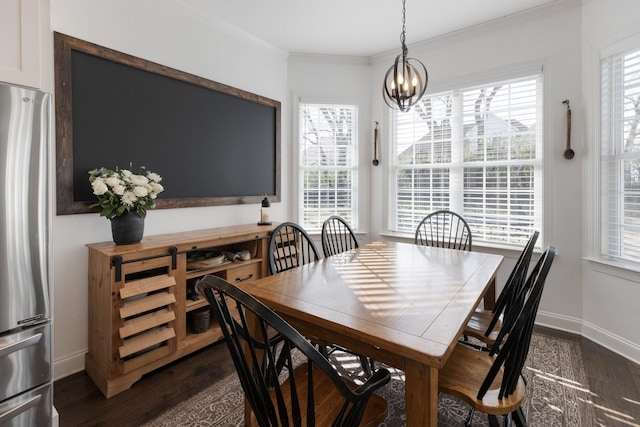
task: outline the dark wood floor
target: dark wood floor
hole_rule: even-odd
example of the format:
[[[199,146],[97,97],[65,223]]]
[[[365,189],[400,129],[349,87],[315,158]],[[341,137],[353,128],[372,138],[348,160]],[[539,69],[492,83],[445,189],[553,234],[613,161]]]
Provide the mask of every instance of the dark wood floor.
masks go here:
[[[59,413],[60,427],[87,426],[137,426],[152,419],[168,408],[194,395],[205,387],[223,377],[234,368],[223,343],[219,343],[191,355],[145,376],[130,389],[109,399],[104,398],[92,381],[83,371],[55,382],[54,391],[54,405]],[[592,392],[592,402],[596,415],[595,426],[640,426],[640,367],[592,342],[573,335],[539,328],[537,332],[574,340],[580,343],[588,382],[585,386]]]

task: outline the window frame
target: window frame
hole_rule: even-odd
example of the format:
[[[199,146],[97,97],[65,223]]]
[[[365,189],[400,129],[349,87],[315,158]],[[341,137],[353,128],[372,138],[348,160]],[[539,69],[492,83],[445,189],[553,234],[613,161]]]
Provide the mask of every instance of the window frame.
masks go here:
[[[536,78],[538,82],[536,107],[539,124],[539,128],[536,133],[536,158],[526,162],[535,163],[535,187],[534,191],[537,204],[534,228],[539,231],[541,236],[536,245],[538,249],[544,245],[545,237],[545,219],[548,215],[549,208],[545,202],[546,183],[552,170],[549,166],[545,154],[548,138],[544,123],[548,120],[545,102],[547,88],[544,83],[543,65],[532,64],[521,68],[483,73],[481,77],[469,77],[446,83],[436,88],[431,88],[430,92],[435,95],[446,93],[462,92],[475,88],[486,85],[531,77]],[[399,231],[393,229],[395,218],[396,204],[395,173],[396,165],[390,163],[387,167],[384,203],[386,204],[384,224],[386,230],[385,235],[403,238],[413,238],[413,234],[407,231]],[[393,110],[387,108],[387,114],[385,118],[387,125],[387,139],[389,143],[386,151],[391,163],[395,161],[394,153],[395,147],[393,135],[394,129]],[[497,249],[513,250],[519,248],[519,244],[510,243],[480,239],[476,240],[474,235],[474,247],[483,247]],[[464,201],[464,187],[459,191],[462,196],[459,200],[451,200],[448,208],[462,213]],[[458,171],[457,175],[463,175],[464,167],[469,167],[470,163],[463,161],[452,164]],[[457,144],[457,150],[453,146],[452,151],[464,151],[464,144]],[[514,163],[509,160],[505,163]],[[462,118],[459,123],[464,123]],[[439,164],[433,164],[434,168]]]
[[[360,186],[361,179],[359,166],[361,161],[360,135],[361,129],[361,105],[351,100],[335,99],[299,98],[294,105],[294,110],[296,127],[294,131],[295,144],[292,157],[296,183],[293,187],[293,208],[297,222],[301,225],[311,234],[319,234],[322,226],[321,221],[316,228],[305,222],[304,171],[315,168],[302,165],[302,143],[301,138],[304,125],[301,115],[302,109],[306,105],[344,106],[354,108],[354,119],[352,125],[352,145],[351,152],[352,164],[346,168],[327,166],[320,167],[321,170],[351,171],[351,211],[350,218],[346,215],[342,215],[350,224],[355,232],[362,226],[359,215],[362,193]],[[336,211],[332,214],[341,214]]]
[[[624,210],[622,198],[611,197],[612,191],[606,190],[614,187],[618,190],[623,187],[622,194],[628,194],[624,190],[624,176],[621,176],[620,169],[623,162],[631,158],[640,159],[640,152],[633,155],[621,154],[616,151],[616,141],[611,141],[612,133],[618,132],[613,128],[617,121],[624,122],[624,109],[620,110],[622,117],[614,117],[613,111],[617,109],[613,94],[619,82],[624,86],[624,79],[606,87],[604,70],[605,66],[612,67],[612,59],[632,53],[640,53],[640,35],[636,35],[601,48],[594,63],[594,69],[592,85],[593,91],[592,97],[596,106],[593,110],[593,124],[590,130],[594,156],[592,163],[595,177],[591,183],[592,192],[591,203],[593,215],[588,219],[592,225],[588,259],[603,264],[599,271],[615,275],[622,275],[626,277],[625,271],[629,271],[634,277],[640,269],[640,256],[635,257],[615,256],[606,248],[611,245],[607,238],[612,232],[612,223],[606,213],[606,206],[610,206],[610,200],[615,201],[621,211],[624,220]],[[615,163],[616,177],[614,177],[610,169],[612,163]],[[607,83],[612,82],[617,79],[613,76]],[[616,273],[616,269],[620,269],[621,273]],[[608,150],[614,149],[613,155]]]

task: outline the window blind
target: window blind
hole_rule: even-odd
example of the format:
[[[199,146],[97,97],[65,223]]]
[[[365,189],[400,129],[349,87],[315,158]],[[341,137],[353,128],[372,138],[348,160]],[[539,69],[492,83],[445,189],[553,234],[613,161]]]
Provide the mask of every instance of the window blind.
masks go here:
[[[353,105],[331,104],[301,103],[299,107],[299,160],[300,182],[299,192],[301,225],[308,230],[320,230],[325,219],[331,215],[340,215],[357,230],[357,106]]]
[[[640,82],[640,48],[612,54],[602,59],[602,139],[601,163],[602,175],[602,205],[601,252],[605,258],[624,261],[640,262]]]
[[[430,212],[441,209],[448,209],[463,215],[471,227],[474,241],[483,241],[505,246],[524,244],[534,230],[541,231],[542,220],[542,95],[542,73],[532,75],[447,91],[426,97],[408,113],[392,111],[392,197],[390,229],[399,232],[413,233],[419,221]]]

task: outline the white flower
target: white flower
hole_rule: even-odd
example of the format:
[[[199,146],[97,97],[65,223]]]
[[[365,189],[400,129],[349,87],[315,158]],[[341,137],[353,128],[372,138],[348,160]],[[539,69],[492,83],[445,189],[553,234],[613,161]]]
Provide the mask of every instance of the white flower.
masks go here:
[[[134,193],[137,198],[141,198],[146,196],[148,195],[148,191],[146,187],[142,186],[135,186],[133,190]]]
[[[104,181],[108,186],[112,188],[119,184],[120,182],[119,178],[116,176],[110,176],[112,177],[107,177]]]
[[[147,209],[153,209],[156,205],[155,200],[158,194],[164,191],[164,187],[159,182],[163,179],[159,174],[148,171],[144,167],[140,167],[142,174],[137,174],[125,169],[112,170],[102,167],[89,171],[89,179],[93,192],[99,201],[91,206],[101,208],[101,215],[110,219],[123,212],[123,206],[128,211],[136,211],[144,217]]]
[[[93,190],[93,194],[99,196],[103,195],[108,191],[108,187],[107,186],[103,180],[99,178],[97,178],[91,183]]]
[[[142,175],[132,175],[130,180],[133,185],[136,186],[142,186],[146,185],[149,181],[150,180],[146,177]]]
[[[137,197],[133,191],[125,191],[121,198],[123,204],[127,206],[133,206],[136,201],[137,201]]]
[[[158,194],[164,191],[164,187],[160,184],[157,182],[153,182],[149,184],[151,185],[152,193]]]
[[[159,174],[152,172],[148,172],[147,174],[147,178],[152,181],[158,183],[156,182],[160,182],[162,179],[162,178]]]
[[[121,196],[124,194],[125,190],[126,189],[124,185],[120,184],[113,186],[112,190],[114,194]]]

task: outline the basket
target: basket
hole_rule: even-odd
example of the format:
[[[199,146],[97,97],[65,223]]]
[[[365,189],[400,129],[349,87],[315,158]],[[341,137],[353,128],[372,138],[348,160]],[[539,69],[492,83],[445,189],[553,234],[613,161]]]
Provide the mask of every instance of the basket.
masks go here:
[[[190,321],[190,329],[191,333],[198,334],[202,333],[207,332],[210,326],[210,318],[211,314],[209,307],[204,307],[193,311],[189,313]]]

